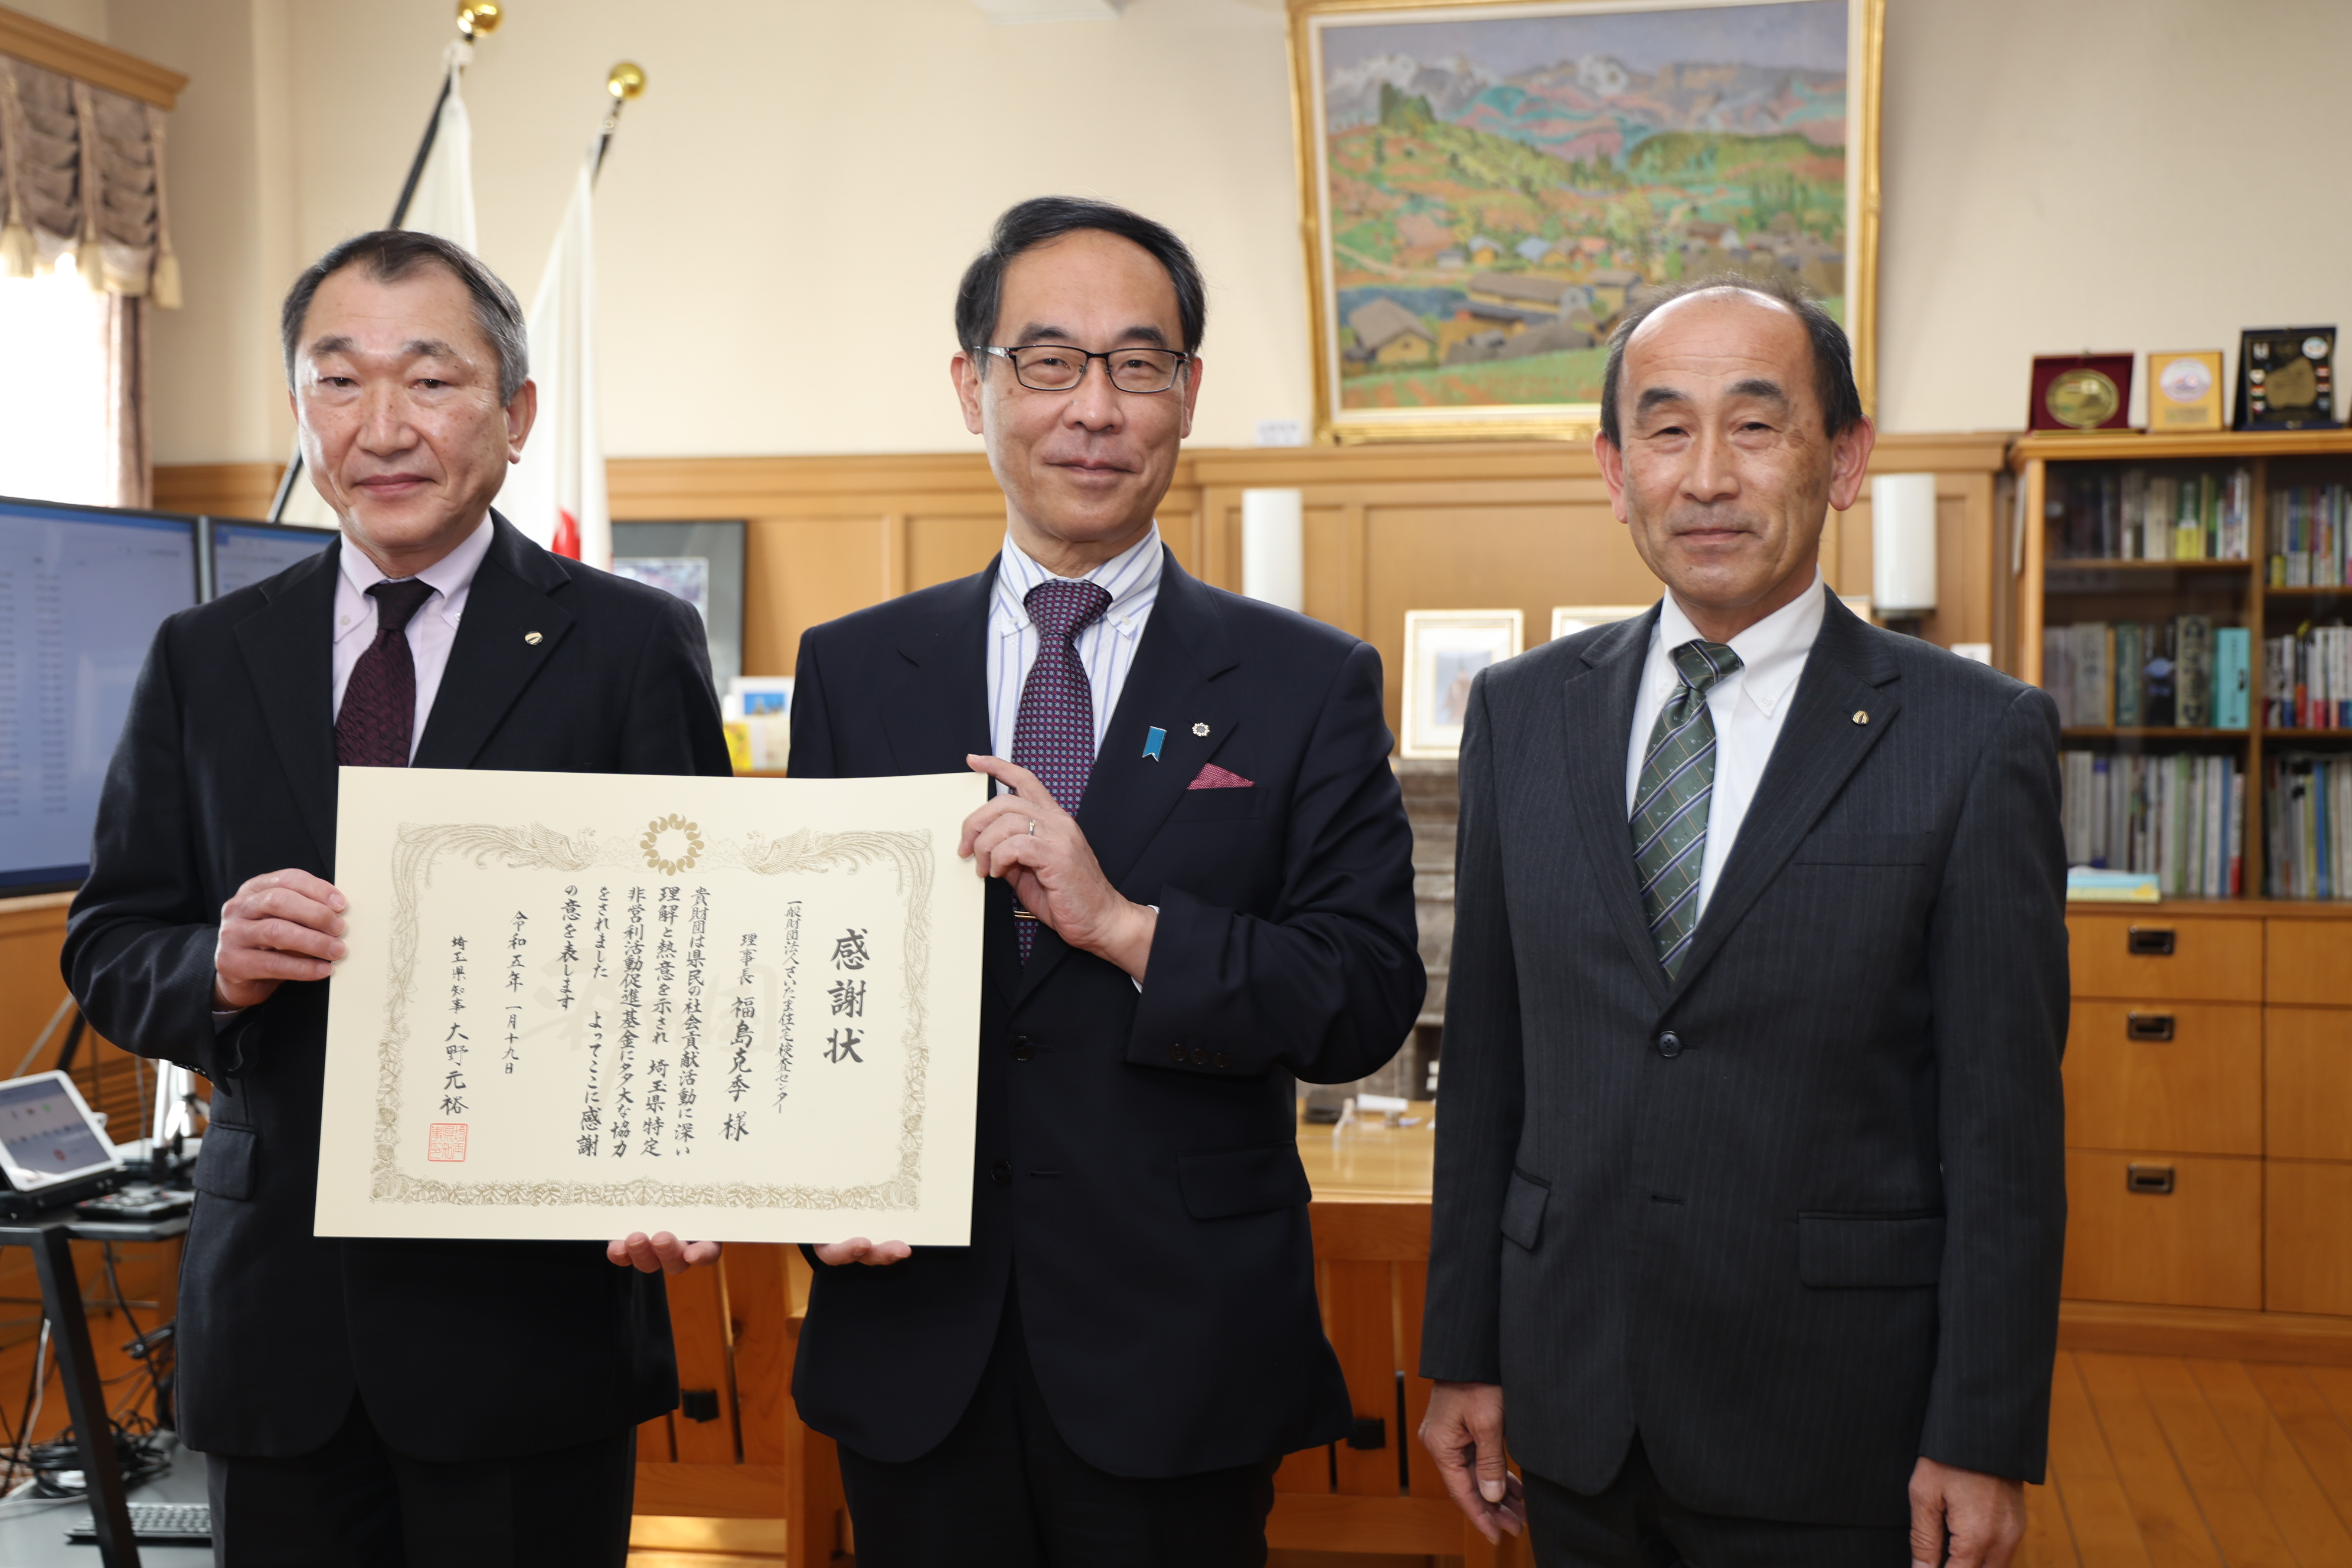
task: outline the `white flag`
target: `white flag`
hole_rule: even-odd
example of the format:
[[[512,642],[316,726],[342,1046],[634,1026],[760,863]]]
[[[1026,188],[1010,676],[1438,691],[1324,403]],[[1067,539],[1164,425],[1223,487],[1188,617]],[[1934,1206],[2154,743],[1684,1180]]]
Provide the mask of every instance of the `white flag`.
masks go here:
[[[555,238],[529,316],[530,352],[538,395],[537,419],[520,461],[505,488],[501,510],[523,533],[555,552],[607,570],[612,563],[611,529],[596,395],[593,223],[594,152],[593,146],[576,174],[572,197]]]
[[[405,229],[431,233],[457,243],[472,252],[476,247],[475,209],[471,176],[471,123],[460,91],[463,68],[471,58],[470,44],[452,44],[447,60],[447,90],[437,111],[434,138],[401,226]],[[299,525],[336,529],[340,521],[306,470],[292,488],[280,521]]]
[[[435,137],[401,226],[404,229],[431,233],[458,244],[470,252],[477,251],[475,207],[471,173],[471,123],[461,94],[462,70],[472,56],[469,43],[452,44],[448,60],[448,89],[437,114]]]

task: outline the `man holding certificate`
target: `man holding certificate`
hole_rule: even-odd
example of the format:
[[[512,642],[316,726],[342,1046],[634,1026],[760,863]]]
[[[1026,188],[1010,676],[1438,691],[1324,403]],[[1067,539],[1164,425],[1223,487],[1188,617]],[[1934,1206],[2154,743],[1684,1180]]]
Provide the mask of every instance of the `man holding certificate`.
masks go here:
[[[214,1084],[181,1285],[180,1432],[207,1457],[217,1561],[233,1568],[281,1564],[620,1564],[626,1552],[635,1425],[674,1405],[677,1384],[660,1269],[716,1255],[662,1237],[604,1248],[593,1244],[339,1239],[312,1233],[331,968],[344,953],[348,901],[333,884],[338,766],[720,775],[730,771],[701,628],[693,610],[663,594],[550,555],[489,509],[533,421],[522,314],[510,291],[465,250],[427,234],[383,231],[340,244],[299,279],[283,310],[284,353],[307,466],[342,526],[339,542],[299,566],[167,620],[142,670],[100,804],[90,877],[74,904],[64,956],[68,981],[95,1026],[129,1050],[187,1064]]]
[[[1104,203],[1046,197],[1008,210],[960,289],[952,373],[969,428],[983,437],[1009,507],[1006,544],[990,569],[811,630],[803,640],[792,719],[794,776],[876,776],[978,769],[1004,789],[966,822],[963,847],[989,883],[971,1247],[918,1249],[854,1237],[814,1249],[818,1267],[793,1384],[802,1417],[835,1439],[864,1564],[1259,1564],[1278,1457],[1349,1433],[1349,1398],[1318,1316],[1305,1173],[1296,1152],[1294,1082],[1356,1079],[1393,1055],[1422,1003],[1407,821],[1391,772],[1377,654],[1347,634],[1197,582],[1163,548],[1154,521],[1200,390],[1204,288],[1189,251],[1162,226]]]

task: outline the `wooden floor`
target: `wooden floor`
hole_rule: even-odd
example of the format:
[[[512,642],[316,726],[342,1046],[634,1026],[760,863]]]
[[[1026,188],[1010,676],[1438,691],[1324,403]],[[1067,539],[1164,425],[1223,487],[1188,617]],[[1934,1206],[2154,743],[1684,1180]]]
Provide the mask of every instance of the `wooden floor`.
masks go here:
[[[2029,1489],[2030,1533],[2022,1568],[2352,1568],[2352,1368],[2079,1352],[2061,1352],[2053,1393],[2050,1486]]]
[[[2030,1533],[2017,1568],[2352,1568],[2352,1368],[2069,1351],[2059,1356],[2053,1395],[2050,1485],[2029,1489]],[[633,1568],[719,1568],[775,1563],[765,1541],[711,1542],[721,1550],[680,1551],[676,1538],[632,1552]],[[1286,1552],[1280,1568],[1402,1568],[1432,1560]]]

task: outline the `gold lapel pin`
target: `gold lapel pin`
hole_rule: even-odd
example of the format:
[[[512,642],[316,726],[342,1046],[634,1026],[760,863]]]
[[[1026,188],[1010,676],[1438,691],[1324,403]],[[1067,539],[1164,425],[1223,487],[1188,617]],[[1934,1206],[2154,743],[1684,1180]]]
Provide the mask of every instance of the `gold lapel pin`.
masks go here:
[[[1869,721],[1869,716],[1866,710],[1856,710],[1852,716],[1852,721],[1857,725],[1866,725]]]
[[[542,640],[542,634],[537,631],[531,631],[525,634],[524,639],[527,644],[533,646],[539,645]]]
[[[1192,727],[1192,731],[1196,737],[1206,737],[1210,732],[1210,726],[1204,722],[1196,722]]]

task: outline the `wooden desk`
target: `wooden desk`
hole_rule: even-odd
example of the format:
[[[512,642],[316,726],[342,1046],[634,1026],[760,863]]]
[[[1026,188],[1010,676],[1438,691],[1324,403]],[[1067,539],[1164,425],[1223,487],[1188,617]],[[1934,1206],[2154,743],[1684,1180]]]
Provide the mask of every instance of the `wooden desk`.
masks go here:
[[[1315,1194],[1310,1210],[1324,1324],[1343,1367],[1360,1426],[1354,1440],[1289,1456],[1279,1472],[1267,1536],[1273,1548],[1452,1558],[1470,1568],[1504,1568],[1525,1561],[1509,1540],[1498,1552],[1468,1526],[1444,1491],[1415,1437],[1431,1387],[1417,1373],[1430,1231],[1430,1188],[1434,1143],[1429,1103],[1413,1104],[1414,1126],[1299,1127],[1299,1149]],[[641,1430],[636,1509],[640,1515],[786,1521],[784,1549],[791,1568],[820,1568],[851,1545],[833,1445],[798,1422],[786,1392],[806,1300],[807,1267],[793,1248],[729,1247],[720,1267],[672,1277],[669,1283],[682,1385],[718,1393],[717,1415],[699,1422],[676,1413]]]

